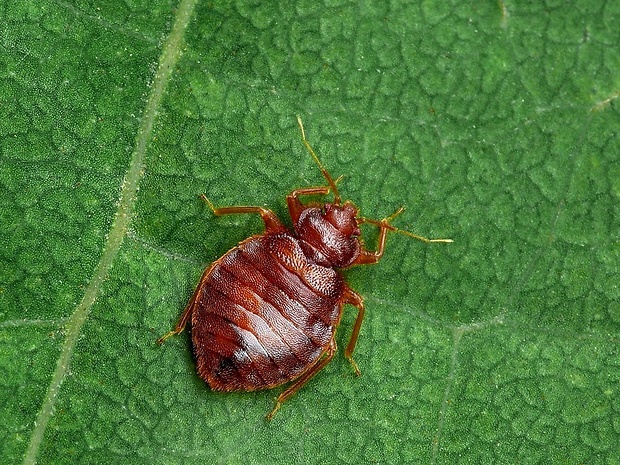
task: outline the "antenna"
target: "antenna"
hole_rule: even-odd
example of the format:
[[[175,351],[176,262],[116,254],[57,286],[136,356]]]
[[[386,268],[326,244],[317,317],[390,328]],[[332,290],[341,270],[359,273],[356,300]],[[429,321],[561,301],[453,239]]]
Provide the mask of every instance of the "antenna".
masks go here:
[[[313,150],[306,138],[304,129],[301,118],[297,115],[297,120],[302,136],[302,141],[304,145],[312,157],[314,161],[321,171],[328,183],[330,188],[334,194],[334,205],[340,205],[341,199],[336,184],[342,177],[342,176],[334,180],[329,173]]]
[[[451,239],[429,239],[425,237],[394,227],[389,222],[402,213],[405,209],[405,207],[401,207],[391,215],[387,217],[382,220],[378,220],[362,217],[358,218],[358,223],[367,223],[372,224],[380,228],[384,228],[394,232],[400,233],[421,241],[427,243],[451,243],[454,241]]]

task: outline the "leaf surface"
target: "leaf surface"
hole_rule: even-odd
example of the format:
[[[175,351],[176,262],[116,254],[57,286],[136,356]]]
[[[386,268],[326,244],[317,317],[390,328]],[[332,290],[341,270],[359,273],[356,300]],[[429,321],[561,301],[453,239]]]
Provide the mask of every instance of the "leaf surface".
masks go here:
[[[220,463],[232,464],[327,463],[617,463],[619,452],[620,208],[619,128],[620,6],[615,2],[487,3],[473,6],[455,2],[238,2],[234,4],[138,1],[105,4],[4,2],[0,81],[0,228],[0,454],[7,463]],[[158,348],[154,341],[174,325],[205,266],[243,239],[262,230],[260,219],[248,214],[215,218],[197,196],[204,191],[216,205],[263,205],[288,222],[284,198],[294,188],[325,184],[302,144],[295,116],[302,116],[309,141],[338,182],[343,197],[354,201],[364,216],[380,219],[407,205],[394,225],[425,236],[453,238],[454,244],[426,244],[391,233],[381,263],[344,271],[349,284],[366,298],[367,311],[355,355],[363,375],[357,379],[341,355],[285,405],[271,423],[263,420],[280,390],[252,393],[215,394],[196,376],[187,331]],[[347,306],[337,338],[340,348],[346,345],[356,313]],[[365,227],[366,244],[373,246],[377,231]]]

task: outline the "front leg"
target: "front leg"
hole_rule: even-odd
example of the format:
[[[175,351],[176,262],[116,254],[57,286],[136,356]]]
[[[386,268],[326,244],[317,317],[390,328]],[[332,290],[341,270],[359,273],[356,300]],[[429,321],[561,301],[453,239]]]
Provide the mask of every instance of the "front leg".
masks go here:
[[[309,187],[293,190],[287,197],[287,203],[290,216],[294,225],[297,224],[299,218],[303,210],[309,207],[302,203],[299,198],[300,195],[325,195],[329,193],[330,187]]]

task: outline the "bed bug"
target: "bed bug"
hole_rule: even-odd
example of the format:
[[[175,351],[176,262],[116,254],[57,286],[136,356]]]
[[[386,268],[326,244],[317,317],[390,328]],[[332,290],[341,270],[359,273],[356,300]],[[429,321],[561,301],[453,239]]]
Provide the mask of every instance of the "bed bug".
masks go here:
[[[215,207],[205,195],[201,196],[215,215],[252,213],[261,215],[266,230],[241,242],[207,268],[174,329],[159,339],[158,344],[183,330],[191,317],[193,349],[199,376],[216,391],[251,391],[271,388],[292,382],[277,398],[274,408],[266,416],[271,419],[283,403],[293,395],[332,360],[337,350],[335,335],[345,303],[357,307],[358,313],[344,354],[358,376],[360,371],[352,356],[357,341],[365,311],[363,298],[349,287],[338,270],[356,265],[374,264],[382,258],[388,231],[398,232],[425,242],[453,242],[448,239],[428,239],[392,226],[391,221],[405,209],[401,208],[381,221],[358,216],[358,208],[350,201],[342,202],[335,180],[324,167],[307,140],[300,117],[297,117],[303,143],[326,180],[327,186],[299,188],[291,192],[286,199],[293,226],[292,232],[268,209],[258,206]],[[362,243],[359,225],[368,223],[379,227],[377,250],[367,250]],[[316,202],[302,203],[299,197],[310,195],[327,195],[331,191],[334,197],[332,202],[320,203]]]

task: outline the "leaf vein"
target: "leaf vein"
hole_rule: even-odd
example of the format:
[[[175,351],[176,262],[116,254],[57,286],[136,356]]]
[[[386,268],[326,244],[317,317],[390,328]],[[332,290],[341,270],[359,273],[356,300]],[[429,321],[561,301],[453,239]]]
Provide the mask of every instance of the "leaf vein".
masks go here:
[[[140,179],[144,171],[144,162],[147,146],[150,140],[154,123],[165,89],[183,49],[183,41],[185,30],[191,18],[197,0],[182,0],[177,11],[173,27],[162,48],[159,64],[136,138],[134,150],[128,169],[121,186],[121,192],[117,210],[99,262],[80,302],[66,324],[66,338],[62,346],[59,358],[40,410],[37,415],[23,462],[25,464],[35,464],[48,422],[53,414],[55,402],[61,386],[68,372],[71,359],[82,328],[109,272],[121,246],[123,238],[127,235],[136,198]]]

